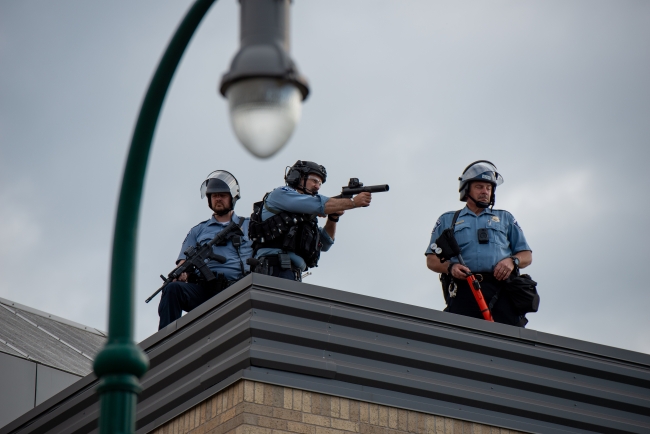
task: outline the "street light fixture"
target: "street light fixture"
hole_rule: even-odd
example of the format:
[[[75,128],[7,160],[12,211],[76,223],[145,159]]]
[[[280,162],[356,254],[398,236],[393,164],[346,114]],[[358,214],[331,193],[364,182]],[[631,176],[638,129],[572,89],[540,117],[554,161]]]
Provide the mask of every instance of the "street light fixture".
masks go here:
[[[230,69],[221,79],[220,93],[228,98],[232,125],[236,135],[242,144],[257,157],[266,158],[276,153],[288,141],[300,118],[302,101],[309,95],[307,80],[299,74],[297,67],[289,55],[290,49],[289,23],[290,19],[290,0],[265,1],[241,0],[241,14],[240,49],[232,61]]]
[[[99,430],[101,434],[134,433],[137,396],[141,389],[138,379],[148,370],[148,359],[144,353],[133,341],[136,241],[143,186],[153,136],[162,105],[173,75],[188,44],[197,27],[215,0],[196,0],[183,19],[171,40],[155,72],[145,96],[135,127],[125,166],[116,215],[110,273],[108,337],[105,346],[96,357],[93,368],[100,381],[97,390],[100,396]],[[232,63],[231,69],[223,78],[220,88],[222,95],[228,95],[234,129],[241,141],[253,154],[263,158],[273,155],[287,142],[300,116],[300,103],[308,94],[307,82],[298,73],[288,54],[288,29],[290,0],[241,0],[241,48]]]

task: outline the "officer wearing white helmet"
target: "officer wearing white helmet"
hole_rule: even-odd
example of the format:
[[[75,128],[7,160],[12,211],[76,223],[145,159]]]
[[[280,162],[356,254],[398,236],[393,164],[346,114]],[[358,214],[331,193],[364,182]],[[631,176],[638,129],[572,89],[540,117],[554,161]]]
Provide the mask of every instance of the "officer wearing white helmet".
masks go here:
[[[201,279],[200,273],[183,273],[179,280],[165,286],[158,309],[160,319],[159,329],[180,318],[183,311],[189,312],[233,283],[249,272],[249,267],[245,261],[252,256],[252,245],[247,235],[249,219],[237,217],[233,208],[240,197],[239,183],[232,174],[223,170],[218,170],[211,173],[201,185],[201,198],[207,197],[208,205],[213,213],[211,218],[198,224],[189,231],[182,245],[176,264],[180,265],[185,259],[185,252],[189,247],[208,243],[212,239],[232,221],[236,222],[240,227],[234,231],[230,232],[224,245],[213,245],[213,252],[226,258],[226,262],[220,263],[211,259],[207,264],[211,271],[216,275],[217,279],[209,283]]]
[[[532,263],[532,252],[519,225],[513,216],[507,211],[494,209],[496,188],[503,183],[503,178],[498,172],[496,166],[487,160],[479,160],[467,166],[459,179],[460,200],[468,204],[461,210],[447,212],[436,221],[426,253],[428,268],[435,272],[440,273],[447,306],[444,311],[477,318],[483,318],[473,294],[468,285],[466,277],[468,273],[482,274],[484,280],[480,283],[483,296],[487,303],[492,302],[491,313],[494,321],[524,327],[527,321],[523,313],[516,309],[509,297],[498,295],[503,284],[511,275],[515,276],[519,269],[526,267]],[[458,258],[452,258],[448,263],[443,263],[434,252],[436,242],[444,230],[453,226],[454,238],[459,246],[466,266],[460,264]],[[449,282],[446,289],[444,282]]]

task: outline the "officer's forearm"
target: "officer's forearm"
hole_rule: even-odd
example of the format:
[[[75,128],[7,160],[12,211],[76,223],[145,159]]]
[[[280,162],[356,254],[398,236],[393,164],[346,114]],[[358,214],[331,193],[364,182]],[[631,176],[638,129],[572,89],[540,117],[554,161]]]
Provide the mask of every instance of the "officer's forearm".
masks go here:
[[[512,256],[516,256],[519,260],[519,267],[520,269],[524,268],[528,266],[532,263],[532,251],[526,250],[527,251],[522,251],[518,252],[514,255]]]
[[[449,264],[444,264],[440,262],[439,258],[434,254],[430,254],[426,256],[427,260],[427,267],[431,270],[438,273],[442,273],[446,274],[447,272],[447,265]]]
[[[353,200],[349,199],[341,198],[330,198],[325,204],[324,210],[326,214],[330,214],[339,212],[351,209],[357,207]]]
[[[334,222],[328,219],[326,223],[323,228],[332,239],[333,241],[335,237],[336,227],[336,222]]]

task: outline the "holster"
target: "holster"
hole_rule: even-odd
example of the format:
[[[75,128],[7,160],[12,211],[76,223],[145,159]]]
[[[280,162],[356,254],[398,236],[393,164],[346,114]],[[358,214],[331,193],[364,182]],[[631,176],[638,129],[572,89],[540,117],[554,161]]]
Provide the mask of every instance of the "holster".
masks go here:
[[[297,281],[301,281],[301,270],[293,266],[289,254],[283,253],[261,257],[258,264],[255,268],[254,272],[267,275],[273,275],[273,269],[292,270],[295,276]]]

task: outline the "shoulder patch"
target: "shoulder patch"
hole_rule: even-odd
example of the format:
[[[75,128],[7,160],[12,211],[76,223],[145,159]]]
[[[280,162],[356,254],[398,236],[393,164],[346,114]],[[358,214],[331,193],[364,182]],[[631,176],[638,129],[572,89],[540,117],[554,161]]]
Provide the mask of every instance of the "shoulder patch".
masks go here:
[[[439,218],[436,222],[432,231],[432,235],[441,224],[441,218]]]
[[[296,191],[296,190],[288,186],[283,186],[285,187],[281,187],[281,190],[289,192],[292,191]]]
[[[508,217],[511,219],[512,219],[512,223],[521,230],[523,230],[519,224],[518,223],[515,217],[509,211],[503,210],[502,212]]]

